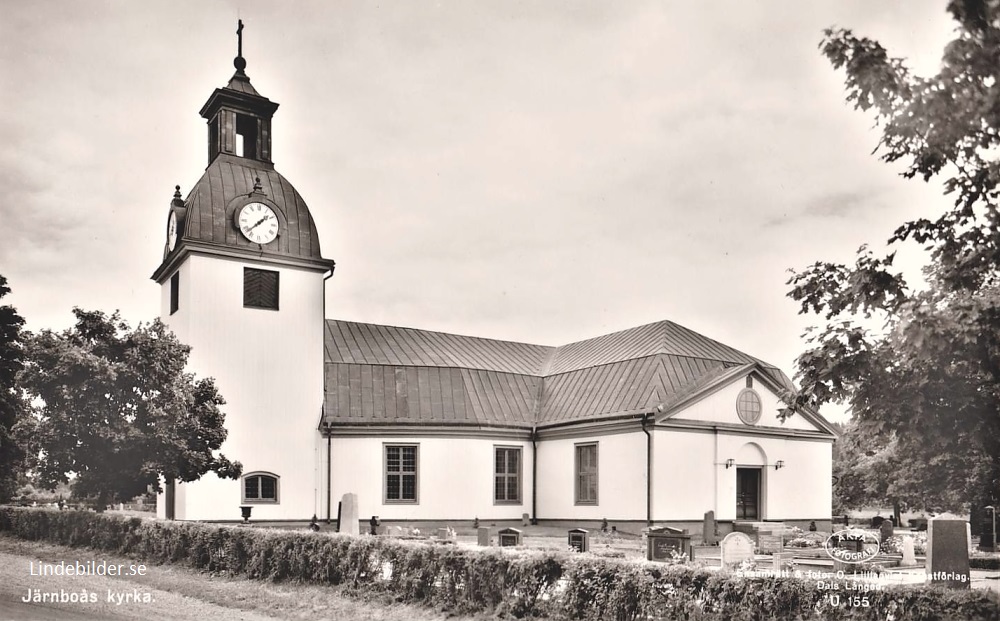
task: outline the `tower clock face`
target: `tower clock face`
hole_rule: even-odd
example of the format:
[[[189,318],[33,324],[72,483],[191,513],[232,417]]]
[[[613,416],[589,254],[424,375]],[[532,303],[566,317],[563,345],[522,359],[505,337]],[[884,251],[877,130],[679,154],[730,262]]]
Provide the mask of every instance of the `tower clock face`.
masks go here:
[[[176,247],[178,227],[176,212],[171,211],[168,221],[168,228],[167,232],[168,240],[168,247],[171,252]]]
[[[247,204],[240,209],[237,215],[237,224],[241,232],[249,241],[263,245],[271,242],[277,237],[278,229],[278,220],[272,208],[262,203],[253,202]]]

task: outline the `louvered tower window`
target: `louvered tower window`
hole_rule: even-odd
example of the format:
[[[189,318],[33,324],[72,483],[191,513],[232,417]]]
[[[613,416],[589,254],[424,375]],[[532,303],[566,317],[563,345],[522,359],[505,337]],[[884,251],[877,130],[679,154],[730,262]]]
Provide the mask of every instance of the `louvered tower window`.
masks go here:
[[[279,310],[279,273],[275,271],[263,270],[251,268],[244,268],[244,307]]]

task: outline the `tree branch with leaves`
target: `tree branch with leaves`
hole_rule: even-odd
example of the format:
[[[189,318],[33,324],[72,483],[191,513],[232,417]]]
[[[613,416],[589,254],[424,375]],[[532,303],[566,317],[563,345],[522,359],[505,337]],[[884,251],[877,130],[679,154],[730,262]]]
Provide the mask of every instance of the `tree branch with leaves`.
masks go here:
[[[74,495],[94,497],[99,510],[111,502],[128,500],[151,489],[160,491],[161,480],[192,481],[211,471],[225,478],[238,478],[242,467],[218,453],[227,435],[221,406],[225,403],[211,379],[197,379],[185,370],[190,348],[180,342],[159,319],[132,329],[118,315],[75,309],[76,326],[59,334],[47,330],[28,338],[26,363],[20,382],[32,399],[35,422],[33,441],[37,454],[36,470],[42,484],[52,486],[75,475]]]
[[[849,404],[858,433],[891,442],[896,477],[920,473],[924,508],[959,510],[978,503],[998,505],[1000,482],[1000,213],[997,208],[1000,158],[1000,0],[954,0],[947,7],[957,24],[956,37],[944,49],[940,72],[928,78],[913,75],[902,59],[891,57],[879,43],[844,29],[827,30],[819,48],[835,68],[846,71],[847,102],[874,116],[882,133],[876,151],[884,162],[904,164],[903,177],[924,179],[940,178],[952,203],[936,218],[917,217],[900,225],[888,238],[886,256],[879,257],[863,246],[853,266],[818,262],[790,278],[790,297],[800,303],[800,313],[821,315],[826,326],[810,332],[809,349],[798,358],[799,404],[817,407],[830,401]],[[895,248],[905,243],[918,243],[927,253],[924,281],[913,286],[893,267]]]

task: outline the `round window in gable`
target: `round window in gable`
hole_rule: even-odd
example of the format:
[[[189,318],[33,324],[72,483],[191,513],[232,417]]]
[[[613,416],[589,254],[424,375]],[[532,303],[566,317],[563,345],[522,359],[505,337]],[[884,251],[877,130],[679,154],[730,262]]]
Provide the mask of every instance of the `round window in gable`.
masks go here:
[[[737,413],[741,421],[748,425],[755,425],[759,420],[762,413],[762,404],[759,396],[756,391],[750,388],[745,388],[738,395],[736,406]]]

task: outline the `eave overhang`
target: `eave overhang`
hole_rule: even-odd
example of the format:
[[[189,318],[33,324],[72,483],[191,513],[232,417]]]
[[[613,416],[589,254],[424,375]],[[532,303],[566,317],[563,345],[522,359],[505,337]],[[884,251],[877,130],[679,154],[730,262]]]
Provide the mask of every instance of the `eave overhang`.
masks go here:
[[[254,252],[218,244],[214,244],[193,240],[182,240],[152,275],[151,279],[160,284],[190,255],[207,256],[245,261],[245,260],[264,261],[274,264],[323,272],[333,272],[335,265],[334,260],[324,259],[311,259],[270,253],[265,250]]]

